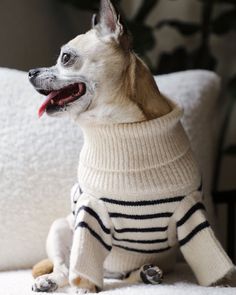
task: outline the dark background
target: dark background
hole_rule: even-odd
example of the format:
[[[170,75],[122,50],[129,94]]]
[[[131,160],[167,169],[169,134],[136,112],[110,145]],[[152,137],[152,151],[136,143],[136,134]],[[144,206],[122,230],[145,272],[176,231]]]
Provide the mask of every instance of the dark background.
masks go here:
[[[54,0],[23,0],[19,1],[15,0],[0,0],[0,38],[1,42],[0,53],[0,65],[4,67],[16,68],[23,70],[28,70],[31,68],[39,66],[47,66],[51,65],[55,62],[61,46],[79,33],[86,31],[90,25],[90,13],[75,11],[70,5],[64,5],[60,1]]]

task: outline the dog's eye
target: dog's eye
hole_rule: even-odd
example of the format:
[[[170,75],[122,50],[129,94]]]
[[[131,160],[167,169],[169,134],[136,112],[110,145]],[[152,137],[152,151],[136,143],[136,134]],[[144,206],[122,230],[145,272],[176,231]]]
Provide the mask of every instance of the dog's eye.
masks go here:
[[[71,55],[68,53],[64,53],[62,56],[61,61],[63,65],[67,64],[70,60],[71,59]]]

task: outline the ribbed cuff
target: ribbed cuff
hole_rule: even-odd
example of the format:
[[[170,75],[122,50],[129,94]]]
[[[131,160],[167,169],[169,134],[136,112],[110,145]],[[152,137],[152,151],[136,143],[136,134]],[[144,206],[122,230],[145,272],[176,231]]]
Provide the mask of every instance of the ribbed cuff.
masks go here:
[[[70,263],[70,282],[80,277],[87,279],[101,289],[103,288],[103,266],[105,258],[108,253],[100,244],[100,243],[91,237],[90,233],[86,230],[82,229],[76,242],[74,238],[74,241],[72,249],[72,253]]]
[[[234,269],[234,265],[229,258],[216,238],[212,230],[208,227],[203,230],[197,234],[194,238],[185,245],[180,248],[186,260],[192,269],[200,285],[209,286],[213,284],[223,278],[228,274]]]

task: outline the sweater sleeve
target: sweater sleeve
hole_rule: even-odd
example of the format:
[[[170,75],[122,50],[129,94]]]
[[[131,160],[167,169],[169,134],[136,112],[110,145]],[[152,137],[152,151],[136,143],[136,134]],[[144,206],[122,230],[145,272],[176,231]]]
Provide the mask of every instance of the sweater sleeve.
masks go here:
[[[70,264],[70,281],[73,285],[73,281],[80,277],[87,279],[93,283],[99,288],[103,288],[103,267],[104,261],[111,249],[112,245],[110,219],[107,210],[103,202],[85,194],[82,194],[78,201],[75,212],[74,235],[71,253]]]
[[[191,195],[184,198],[181,202],[173,216],[176,222],[177,237],[182,254],[194,273],[200,285],[209,286],[215,283],[224,277],[234,269],[234,266],[215,236],[211,227],[206,217],[205,210],[202,200],[201,192],[196,192]]]

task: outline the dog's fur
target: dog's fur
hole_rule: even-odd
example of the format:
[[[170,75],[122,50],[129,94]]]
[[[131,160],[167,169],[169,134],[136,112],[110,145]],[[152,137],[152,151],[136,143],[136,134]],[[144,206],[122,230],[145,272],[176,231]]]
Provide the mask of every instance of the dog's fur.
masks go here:
[[[145,121],[165,115],[171,111],[168,101],[161,95],[149,70],[139,57],[132,50],[132,40],[115,6],[108,0],[101,0],[100,19],[98,25],[93,21],[93,28],[85,34],[80,35],[63,47],[56,65],[50,68],[37,69],[30,72],[30,81],[39,92],[44,94],[61,89],[74,83],[82,82],[86,87],[85,93],[79,99],[46,112],[51,116],[59,116],[68,115],[78,122],[86,121],[101,124],[127,123]],[[78,278],[70,281],[69,266],[69,254],[72,244],[73,233],[70,226],[71,220],[70,215],[68,218],[55,221],[51,228],[47,242],[47,249],[48,255],[52,262],[46,261],[34,267],[33,274],[36,279],[33,289],[37,291],[52,291],[69,283],[80,293],[95,292],[97,287],[84,278]],[[63,65],[63,57],[66,53],[70,55],[69,61]],[[130,281],[138,280],[137,272],[129,277]]]
[[[159,117],[169,112],[170,107],[166,99],[161,95],[149,70],[139,57],[132,50],[132,42],[119,16],[109,1],[102,1],[102,6],[100,16],[100,22],[85,34],[78,36],[61,49],[61,53],[56,65],[50,68],[45,68],[37,69],[37,75],[31,77],[30,79],[36,89],[41,92],[57,90],[74,83],[81,82],[86,83],[86,91],[85,95],[75,102],[61,108],[56,112],[51,112],[50,116],[59,116],[67,114],[77,120],[91,120],[97,123],[124,123],[142,121]],[[65,66],[61,63],[62,55],[68,52],[71,56],[71,62]]]

